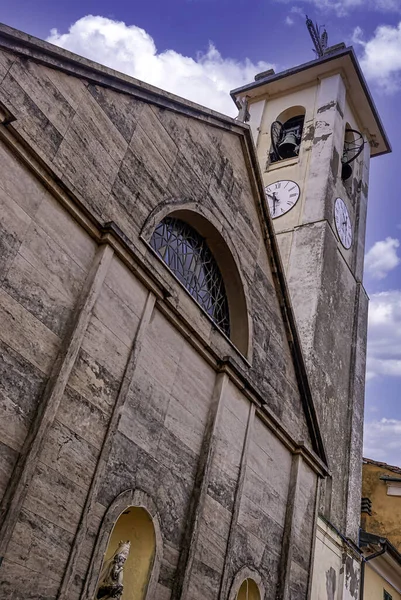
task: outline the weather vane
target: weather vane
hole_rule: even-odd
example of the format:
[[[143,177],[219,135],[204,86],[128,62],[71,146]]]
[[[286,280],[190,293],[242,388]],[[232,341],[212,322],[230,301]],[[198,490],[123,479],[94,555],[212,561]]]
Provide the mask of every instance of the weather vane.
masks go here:
[[[313,42],[315,49],[316,57],[319,58],[323,56],[328,44],[328,35],[325,27],[321,35],[320,32],[321,27],[318,27],[318,25],[313,23],[311,19],[310,20],[306,14],[306,25]]]

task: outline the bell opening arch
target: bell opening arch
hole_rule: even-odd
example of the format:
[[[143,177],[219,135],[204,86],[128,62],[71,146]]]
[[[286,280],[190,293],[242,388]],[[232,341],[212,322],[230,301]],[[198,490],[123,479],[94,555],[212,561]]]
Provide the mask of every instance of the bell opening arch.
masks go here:
[[[302,136],[306,111],[304,106],[292,106],[281,112],[271,126],[271,138],[270,161],[272,163],[286,159],[298,157],[301,149]]]

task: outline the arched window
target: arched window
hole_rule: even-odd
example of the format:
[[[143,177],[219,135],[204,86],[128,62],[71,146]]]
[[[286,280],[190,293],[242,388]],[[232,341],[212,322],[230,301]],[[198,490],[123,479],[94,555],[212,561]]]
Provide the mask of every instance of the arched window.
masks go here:
[[[344,143],[343,152],[341,160],[341,177],[344,183],[349,182],[350,178],[353,173],[355,165],[354,161],[355,161],[362,151],[364,146],[364,140],[362,134],[356,130],[352,129],[348,122],[346,123],[344,135]]]
[[[113,598],[113,593],[119,598],[119,594],[122,590],[122,600],[145,600],[154,560],[156,547],[156,538],[152,518],[144,508],[131,506],[120,515],[115,524],[108,543],[94,600]]]
[[[276,162],[284,159],[297,157],[299,154],[305,117],[305,108],[301,106],[296,106],[285,110],[278,116],[276,121],[271,124],[271,139],[270,162]]]
[[[235,600],[261,600],[259,589],[255,581],[250,578],[246,578],[242,583]]]
[[[225,287],[219,268],[205,240],[192,226],[177,218],[165,217],[159,224],[154,231],[150,241],[151,246],[163,260],[178,279],[203,309],[226,335],[230,335],[229,309]]]

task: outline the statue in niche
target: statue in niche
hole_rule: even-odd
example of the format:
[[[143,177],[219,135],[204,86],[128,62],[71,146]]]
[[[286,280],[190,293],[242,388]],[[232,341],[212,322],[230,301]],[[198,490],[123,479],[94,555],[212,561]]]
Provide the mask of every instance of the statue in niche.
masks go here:
[[[100,577],[100,581],[97,592],[96,598],[104,600],[115,599],[120,600],[123,592],[123,568],[129,554],[130,548],[130,541],[125,542],[120,541],[117,550],[111,558],[105,562]]]

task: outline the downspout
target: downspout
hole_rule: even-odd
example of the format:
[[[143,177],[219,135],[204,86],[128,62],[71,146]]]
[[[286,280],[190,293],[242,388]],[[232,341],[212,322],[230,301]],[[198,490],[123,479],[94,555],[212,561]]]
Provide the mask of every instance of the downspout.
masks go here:
[[[371,560],[378,557],[386,552],[386,544],[383,544],[381,550],[367,557],[366,558],[362,556],[361,570],[360,585],[360,591],[359,600],[363,600],[364,596],[364,589],[365,567],[365,563],[366,563]]]

